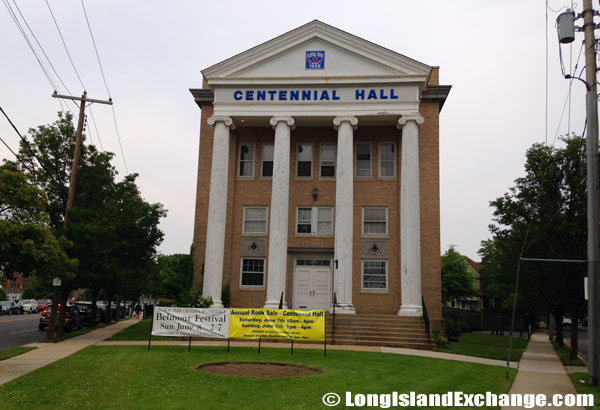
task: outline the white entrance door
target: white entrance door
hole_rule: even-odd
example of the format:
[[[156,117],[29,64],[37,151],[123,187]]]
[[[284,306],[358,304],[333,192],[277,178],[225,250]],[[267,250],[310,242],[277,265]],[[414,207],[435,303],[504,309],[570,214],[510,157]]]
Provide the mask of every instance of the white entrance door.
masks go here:
[[[294,275],[294,295],[293,304],[295,309],[304,310],[324,310],[329,311],[331,304],[331,260],[327,259],[296,259]]]

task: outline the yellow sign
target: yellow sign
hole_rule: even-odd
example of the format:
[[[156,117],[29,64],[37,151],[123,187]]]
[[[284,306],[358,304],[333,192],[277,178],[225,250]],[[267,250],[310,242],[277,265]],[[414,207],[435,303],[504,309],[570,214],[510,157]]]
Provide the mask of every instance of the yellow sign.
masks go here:
[[[243,309],[233,308],[230,311],[230,318],[229,337],[236,339],[292,339],[298,341],[325,341],[325,312],[322,310],[302,311],[298,310],[276,309],[261,309],[247,308]]]

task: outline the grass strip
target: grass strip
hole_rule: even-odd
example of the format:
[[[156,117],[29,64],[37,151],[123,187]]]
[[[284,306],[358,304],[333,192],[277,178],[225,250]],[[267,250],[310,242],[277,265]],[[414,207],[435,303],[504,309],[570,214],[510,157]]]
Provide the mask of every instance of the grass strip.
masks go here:
[[[65,331],[64,335],[61,337],[55,336],[51,343],[56,343],[75,337],[83,335],[97,329],[103,328],[111,325],[106,323],[101,323],[93,327],[85,327],[81,329],[68,332]],[[49,341],[45,339],[39,341],[39,343],[46,343]]]
[[[139,320],[137,323],[122,330],[117,333],[107,340],[114,341],[148,341],[151,329],[152,321],[151,317],[143,320]],[[177,340],[177,338],[160,336],[153,336],[151,340]]]
[[[569,360],[570,352],[570,348],[565,345],[561,346],[558,346],[557,342],[553,340],[552,343],[557,354],[563,365],[567,366],[585,366],[585,363],[578,357],[574,360]]]
[[[506,360],[508,354],[509,338],[508,336],[475,333],[465,333],[460,336],[459,342],[451,342],[445,347],[436,348],[437,351],[464,355],[469,356],[501,360]],[[519,362],[528,343],[528,339],[517,338],[513,338],[511,353],[511,361]]]
[[[589,386],[587,383],[588,377],[587,373],[571,373],[569,375],[574,386],[578,394],[594,394],[594,406],[588,406],[587,409],[592,410],[600,410],[600,387],[596,386]]]
[[[356,394],[407,392],[443,394],[453,390],[471,393],[492,392],[498,394],[507,393],[516,372],[511,368],[509,381],[505,377],[505,371],[503,367],[428,358],[381,353],[332,350],[324,358],[322,350],[296,349],[293,355],[286,349],[264,348],[259,355],[256,348],[232,347],[230,354],[225,347],[195,346],[189,353],[186,346],[155,346],[149,352],[145,346],[91,346],[68,357],[0,386],[0,403],[10,403],[10,408],[27,409],[54,408],[66,409],[131,408],[174,409],[203,408],[214,410],[225,409],[310,409],[325,408],[322,402],[324,394],[332,392],[341,396],[343,409],[346,391]],[[223,361],[257,361],[294,363],[322,369],[324,373],[312,376],[277,378],[250,378],[216,375],[195,370],[195,366],[201,363]],[[40,384],[40,380],[55,380],[61,382]]]
[[[0,351],[0,361],[8,359],[12,357],[17,356],[32,350],[34,350],[38,347],[24,346],[19,346],[1,350]]]

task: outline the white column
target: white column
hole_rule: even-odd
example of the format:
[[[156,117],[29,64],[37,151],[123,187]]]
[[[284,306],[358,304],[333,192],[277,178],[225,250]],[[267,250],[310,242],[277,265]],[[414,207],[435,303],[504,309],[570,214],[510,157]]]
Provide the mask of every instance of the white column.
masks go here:
[[[398,315],[403,316],[422,316],[421,269],[420,222],[420,195],[419,172],[419,151],[418,130],[423,121],[423,117],[417,113],[409,115],[403,115],[398,121],[398,128],[402,130],[402,147],[400,193],[400,229],[401,281],[401,305]]]
[[[273,162],[272,190],[270,212],[269,239],[267,294],[264,308],[278,308],[283,291],[283,308],[287,309],[285,298],[287,263],[288,223],[290,164],[290,132],[294,127],[294,119],[288,116],[272,117],[269,123],[275,128],[275,136]]]
[[[354,180],[353,169],[353,130],[357,127],[358,119],[352,116],[340,116],[333,119],[334,126],[338,133],[336,171],[336,194],[334,256],[334,289],[336,293],[338,305],[336,313],[354,314],[355,310],[352,301],[353,257],[353,184]]]
[[[228,164],[229,150],[229,131],[233,121],[229,116],[213,116],[208,119],[208,124],[214,127],[213,147],[209,201],[205,262],[202,294],[204,298],[212,297],[214,308],[223,308],[221,298],[223,271],[227,201]]]

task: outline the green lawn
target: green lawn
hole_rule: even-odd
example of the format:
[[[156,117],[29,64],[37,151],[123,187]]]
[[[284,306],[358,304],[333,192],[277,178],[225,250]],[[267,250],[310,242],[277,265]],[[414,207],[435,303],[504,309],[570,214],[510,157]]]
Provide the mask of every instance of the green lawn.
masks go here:
[[[18,347],[14,347],[6,349],[0,351],[0,360],[5,360],[10,358],[27,352],[36,349],[36,347],[16,346]]]
[[[502,360],[507,360],[509,340],[509,336],[473,333],[463,333],[460,337],[458,342],[451,342],[444,348],[436,348],[437,351],[478,357]],[[523,353],[528,343],[528,339],[522,338],[513,338],[511,354],[511,361],[520,361]]]
[[[124,329],[117,333],[107,340],[116,341],[147,341],[149,338],[149,334],[151,329],[152,319],[148,318],[149,319],[141,320],[135,324]],[[169,337],[157,336],[153,336],[151,340],[177,340],[177,338]]]
[[[91,346],[73,355],[0,386],[0,403],[10,403],[10,408],[27,409],[55,408],[66,409],[193,409],[316,409],[325,408],[321,401],[324,394],[330,392],[340,394],[343,403],[346,390],[355,393],[406,393],[412,391],[420,393],[445,393],[449,391],[507,393],[516,372],[511,369],[511,379],[507,381],[503,367],[391,354],[347,351],[329,351],[325,359],[321,350],[295,349],[293,357],[287,349],[264,348],[259,355],[256,348],[234,347],[229,354],[224,347],[193,347],[189,353],[186,346],[155,346],[148,352],[146,346]],[[285,378],[247,378],[215,375],[195,371],[194,366],[200,363],[220,361],[269,361],[298,363],[323,369],[325,373],[307,377]],[[56,380],[52,383],[40,383],[40,380]]]
[[[570,352],[570,348],[565,345],[559,347],[556,341],[551,341],[559,358],[564,365],[577,366],[585,366],[585,363],[581,359],[577,358],[574,360],[569,360]]]
[[[52,342],[57,343],[67,339],[83,335],[97,329],[108,326],[110,325],[105,323],[101,323],[93,327],[85,327],[78,330],[74,330],[70,332],[65,331],[63,337],[55,336]],[[45,343],[48,341],[45,339],[41,340],[40,339],[40,343]]]
[[[600,410],[600,387],[596,386],[588,386],[587,381],[588,376],[587,373],[571,373],[569,375],[576,390],[580,394],[594,394],[594,401],[595,405],[592,407],[586,407],[589,409]]]

